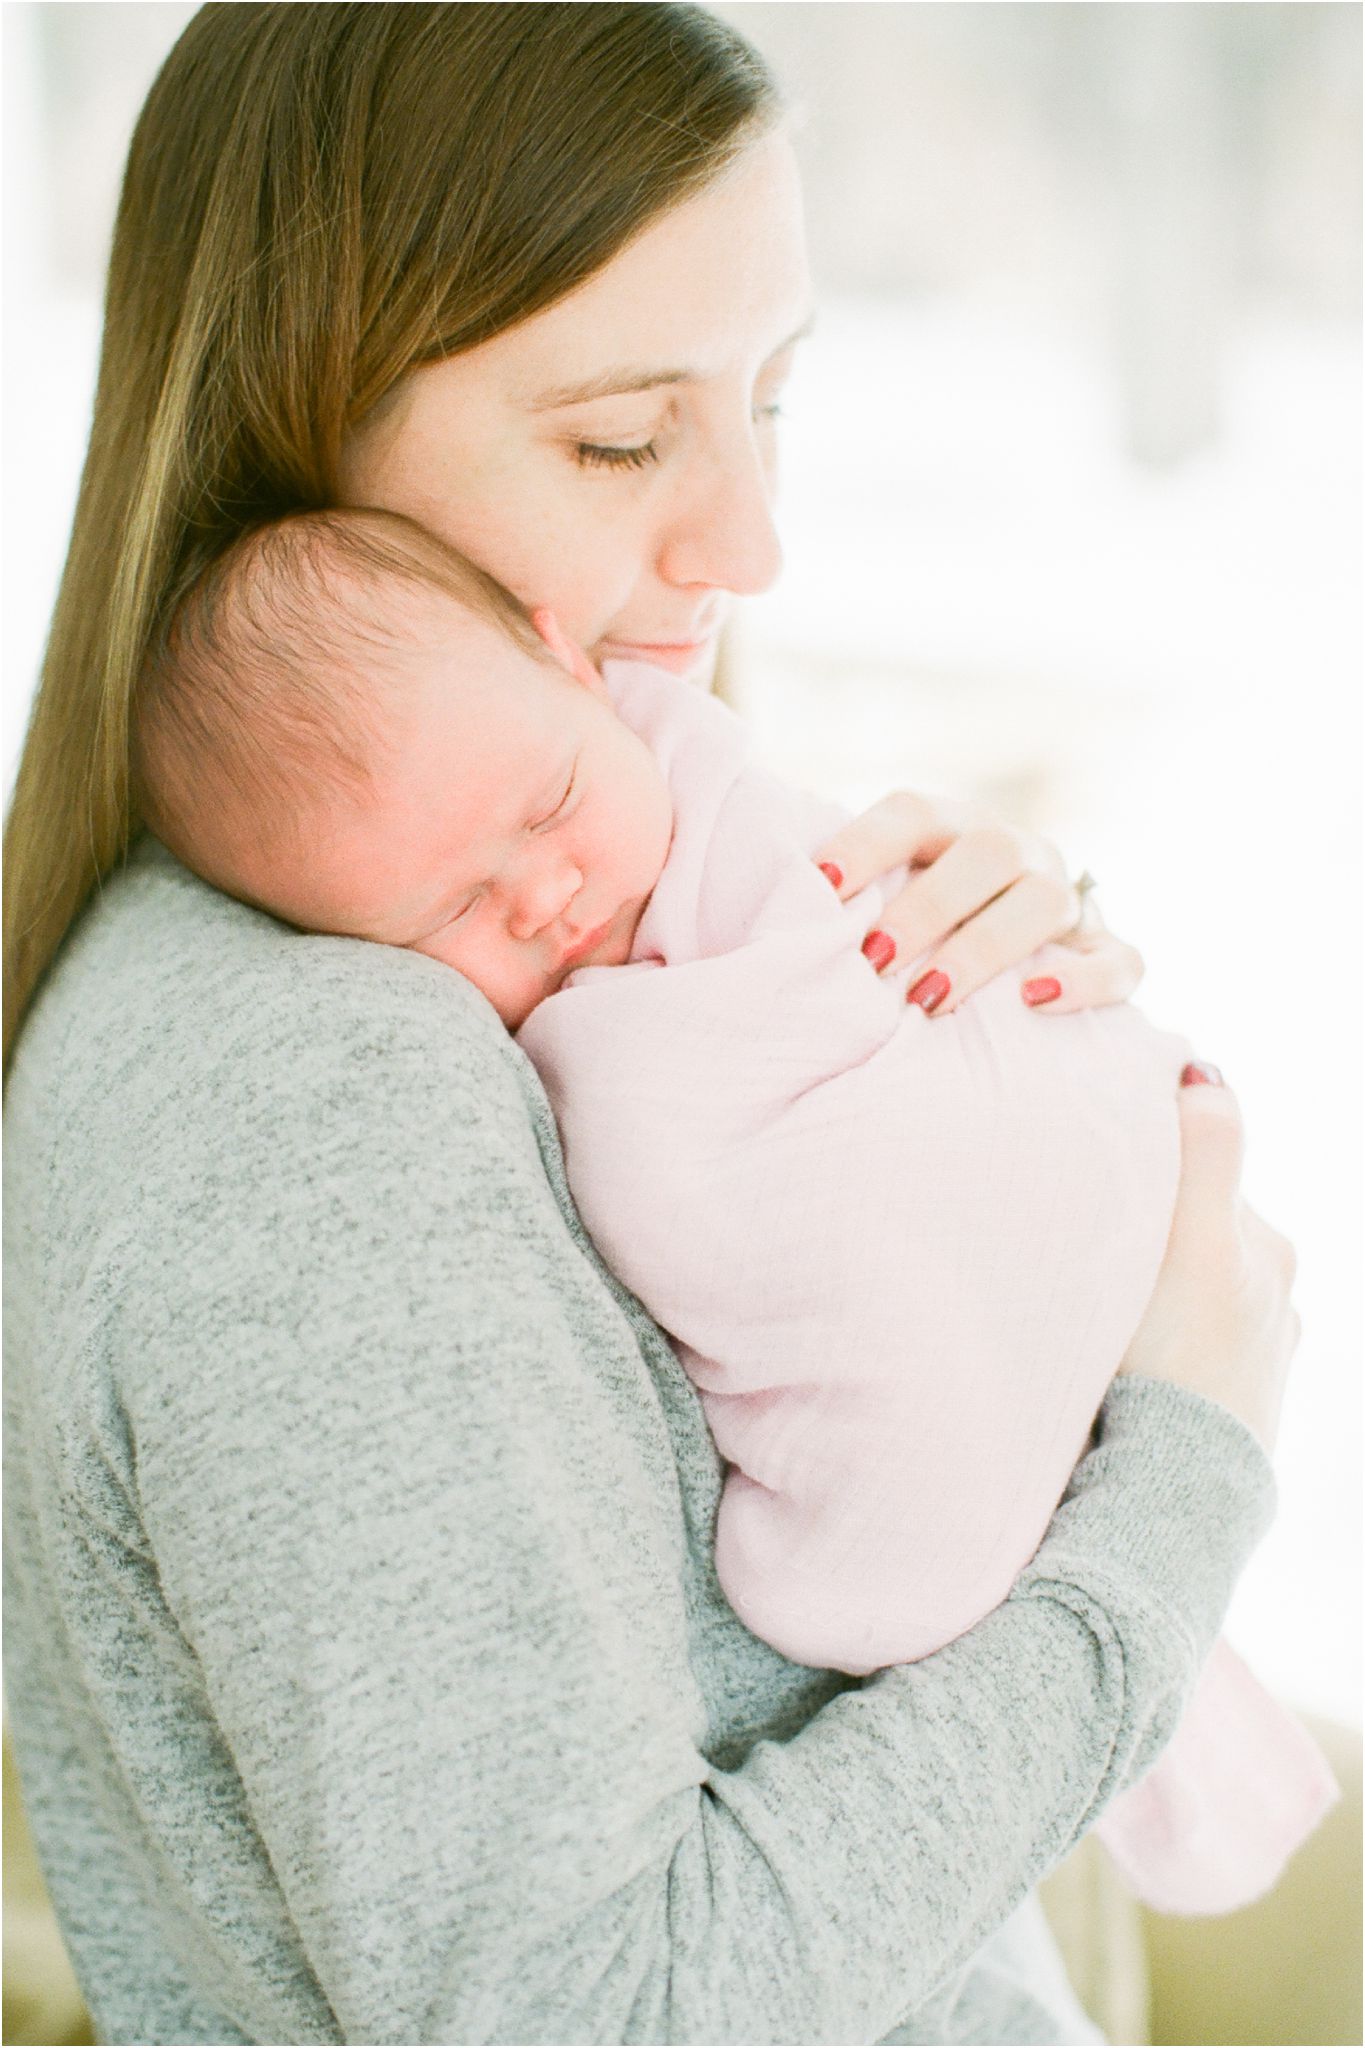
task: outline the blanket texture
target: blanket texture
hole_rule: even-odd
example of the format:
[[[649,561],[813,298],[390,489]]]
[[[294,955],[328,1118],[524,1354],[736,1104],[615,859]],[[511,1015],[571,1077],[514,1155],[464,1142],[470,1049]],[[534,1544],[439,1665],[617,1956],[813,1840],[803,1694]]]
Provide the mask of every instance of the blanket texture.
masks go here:
[[[727,1596],[749,1629],[795,1661],[861,1674],[932,1655],[1001,1603],[1042,1539],[1153,1288],[1168,1232],[1180,1166],[1176,1087],[1190,1048],[1126,1005],[1043,1020],[1020,1002],[1017,973],[1000,977],[951,1016],[932,1019],[904,1000],[914,961],[879,979],[859,950],[897,877],[841,905],[809,857],[843,815],[776,782],[750,764],[740,721],[691,684],[631,663],[605,671],[617,712],[647,741],[669,781],[675,812],[673,844],[625,967],[582,969],[531,1014],[519,1035],[556,1107],[574,1199],[607,1262],[677,1341],[728,1469],[716,1527],[716,1565]],[[1220,1642],[1165,1757],[1099,1823],[1103,1839],[1141,1896],[1161,1911],[1224,1912],[1261,1894],[1337,1794],[1317,1747]]]

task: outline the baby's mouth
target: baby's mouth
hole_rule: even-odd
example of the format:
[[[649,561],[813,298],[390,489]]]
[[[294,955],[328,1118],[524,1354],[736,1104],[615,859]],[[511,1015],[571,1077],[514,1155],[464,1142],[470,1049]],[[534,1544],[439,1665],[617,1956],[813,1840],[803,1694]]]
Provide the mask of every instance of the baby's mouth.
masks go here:
[[[582,962],[586,956],[603,945],[611,933],[614,920],[608,921],[588,932],[561,955],[557,971],[563,973]]]

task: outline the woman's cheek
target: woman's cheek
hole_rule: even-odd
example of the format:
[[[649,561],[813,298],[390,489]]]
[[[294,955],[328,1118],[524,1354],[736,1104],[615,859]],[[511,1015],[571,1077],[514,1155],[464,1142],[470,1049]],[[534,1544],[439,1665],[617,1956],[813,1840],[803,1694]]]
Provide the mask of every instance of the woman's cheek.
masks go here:
[[[567,635],[597,659],[595,650],[621,620],[630,620],[632,603],[642,578],[649,547],[637,513],[633,517],[606,502],[612,480],[572,473],[574,488],[555,508],[528,554],[526,583],[517,593],[525,602],[549,605]]]
[[[619,558],[606,565],[587,562],[575,580],[561,571],[555,579],[562,585],[559,601],[548,600],[569,637],[582,647],[599,671],[606,656],[603,648],[623,622],[630,622],[632,598],[639,578],[622,578]]]

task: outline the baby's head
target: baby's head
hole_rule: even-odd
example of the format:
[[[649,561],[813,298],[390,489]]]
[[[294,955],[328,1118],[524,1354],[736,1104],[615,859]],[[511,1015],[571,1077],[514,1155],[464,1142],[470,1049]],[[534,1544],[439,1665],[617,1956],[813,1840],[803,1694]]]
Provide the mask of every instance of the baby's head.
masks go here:
[[[185,863],[219,888],[306,930],[351,935],[426,953],[455,967],[481,989],[512,1029],[578,965],[622,963],[668,850],[673,820],[667,787],[652,754],[612,710],[601,679],[546,612],[531,620],[508,592],[421,527],[387,512],[302,512],[245,536],[192,587],[148,666],[135,724],[135,780],[145,821]]]

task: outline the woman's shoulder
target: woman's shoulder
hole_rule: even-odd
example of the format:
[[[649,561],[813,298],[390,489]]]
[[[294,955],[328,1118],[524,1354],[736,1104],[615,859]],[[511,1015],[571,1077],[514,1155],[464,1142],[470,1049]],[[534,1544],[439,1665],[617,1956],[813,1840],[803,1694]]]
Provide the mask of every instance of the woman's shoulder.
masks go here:
[[[350,939],[307,936],[223,895],[191,874],[158,843],[145,835],[72,929],[21,1033],[7,1103],[12,1133],[36,1116],[46,1131],[77,1126],[142,1144],[168,1129],[181,1143],[208,1116],[248,1100],[258,1114],[269,1105],[285,1124],[315,1113],[318,1100],[344,1090],[353,1119],[391,1113],[420,1128],[412,1090],[442,1089],[478,1098],[484,1119],[501,1109],[524,1128],[536,1092],[526,1063],[483,998],[457,974],[426,957]]]

